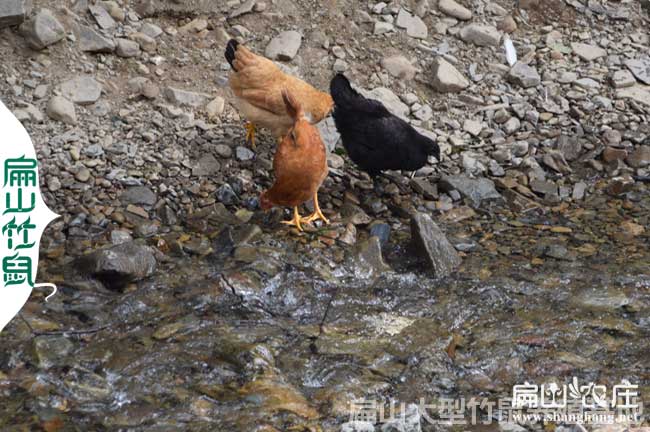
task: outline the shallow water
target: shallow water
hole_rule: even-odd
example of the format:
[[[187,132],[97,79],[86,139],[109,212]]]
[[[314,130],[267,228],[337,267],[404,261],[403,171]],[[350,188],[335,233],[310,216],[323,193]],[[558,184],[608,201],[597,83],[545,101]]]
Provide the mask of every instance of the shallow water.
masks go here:
[[[303,244],[291,234],[270,230],[251,245],[241,245],[232,252],[199,257],[171,255],[151,279],[128,286],[124,292],[108,291],[97,282],[63,272],[59,262],[43,260],[43,277],[60,281],[60,293],[46,304],[38,293],[3,333],[0,357],[0,426],[2,430],[96,430],[170,431],[337,430],[350,418],[350,403],[357,399],[416,404],[423,398],[429,405],[460,397],[494,400],[511,396],[514,384],[570,383],[572,379],[612,386],[625,379],[638,386],[643,401],[650,407],[650,271],[647,233],[638,237],[620,236],[620,222],[633,216],[641,224],[648,222],[647,202],[641,201],[626,211],[609,204],[608,210],[577,209],[516,218],[504,213],[446,226],[451,237],[475,244],[457,274],[443,280],[428,276],[407,245],[407,228],[396,226],[383,254],[394,271],[380,272],[357,266],[350,250],[336,247],[315,247],[308,234]],[[432,425],[421,419],[422,430],[495,430],[485,427]],[[562,244],[570,254],[562,259],[548,257],[548,246]],[[571,234],[539,227],[542,220],[549,226],[571,226]],[[541,428],[540,423],[526,426],[533,431]],[[81,333],[63,333],[72,328]]]

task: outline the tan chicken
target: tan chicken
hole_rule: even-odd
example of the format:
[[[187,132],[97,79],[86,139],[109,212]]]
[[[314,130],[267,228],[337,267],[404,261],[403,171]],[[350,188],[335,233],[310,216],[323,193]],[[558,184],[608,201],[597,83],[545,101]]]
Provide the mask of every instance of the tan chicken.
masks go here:
[[[267,210],[274,206],[285,206],[294,208],[293,217],[290,221],[286,221],[282,223],[295,226],[302,232],[302,223],[310,223],[319,219],[329,223],[319,207],[317,191],[328,174],[326,150],[317,128],[310,124],[301,106],[289,91],[283,90],[281,94],[287,115],[292,119],[293,123],[287,134],[278,145],[273,162],[275,181],[271,188],[260,195],[260,206],[263,210]],[[314,213],[308,217],[301,218],[297,207],[312,198],[314,201]]]
[[[264,57],[255,54],[232,38],[228,43],[224,54],[233,71],[230,76],[229,83],[236,97],[236,105],[248,122],[246,126],[247,132],[246,140],[255,148],[255,129],[256,125],[269,129],[276,138],[281,139],[293,125],[294,121],[287,113],[281,92],[285,88],[301,103],[306,117],[312,124],[318,123],[330,113],[333,107],[333,100],[329,94],[318,90],[302,80],[282,72],[274,62]]]

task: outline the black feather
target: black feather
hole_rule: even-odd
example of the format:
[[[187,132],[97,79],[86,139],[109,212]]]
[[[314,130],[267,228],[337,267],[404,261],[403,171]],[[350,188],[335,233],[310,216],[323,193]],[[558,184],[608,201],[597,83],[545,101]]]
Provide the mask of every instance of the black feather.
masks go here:
[[[432,140],[422,135],[405,121],[392,114],[378,101],[366,98],[354,90],[345,76],[339,73],[330,82],[330,91],[335,103],[333,114],[336,126],[341,136],[343,144],[349,156],[361,169],[374,176],[385,170],[399,170],[414,171],[426,165],[429,154],[440,160],[440,147]]]
[[[233,64],[233,63],[235,59],[235,54],[239,45],[239,41],[238,43],[235,39],[230,39],[227,44],[226,49],[224,54],[226,59],[230,65],[232,69],[236,72],[236,70]]]

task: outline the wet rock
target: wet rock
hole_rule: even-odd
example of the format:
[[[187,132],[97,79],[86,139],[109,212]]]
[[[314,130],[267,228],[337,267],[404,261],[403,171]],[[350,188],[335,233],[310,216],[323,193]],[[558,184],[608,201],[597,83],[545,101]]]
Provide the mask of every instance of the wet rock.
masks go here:
[[[361,421],[352,421],[341,424],[340,432],[375,432],[375,428],[373,424],[369,422]]]
[[[597,46],[583,43],[574,42],[570,45],[574,53],[583,60],[588,61],[592,61],[607,55],[607,51],[604,49]]]
[[[120,199],[123,203],[128,204],[138,204],[152,206],[156,203],[157,199],[156,195],[149,187],[141,186],[135,186],[137,187],[132,187],[126,190],[120,195]]]
[[[602,156],[604,161],[608,163],[620,160],[621,161],[625,160],[628,155],[627,150],[620,148],[609,146],[603,150]]]
[[[89,11],[101,29],[107,30],[115,28],[117,24],[105,8],[99,5],[89,5],[88,8]]]
[[[0,3],[0,29],[5,27],[17,25],[21,24],[30,14],[32,6],[32,0],[5,0]]]
[[[572,198],[575,200],[580,200],[584,199],[587,187],[586,183],[582,182],[577,182],[574,186],[572,194]]]
[[[408,36],[418,39],[426,39],[428,34],[428,30],[426,25],[420,17],[411,14],[402,7],[399,12],[397,17],[396,22],[397,27],[401,28],[406,29]]]
[[[626,60],[624,63],[626,67],[630,70],[635,78],[647,85],[650,85],[650,57],[644,57],[646,58],[632,59]]]
[[[295,31],[286,31],[281,33],[270,41],[265,50],[265,56],[270,59],[284,61],[291,61],[297,54],[302,42],[302,35]]]
[[[57,365],[65,365],[67,361],[67,356],[73,351],[74,347],[73,343],[67,338],[63,336],[39,336],[33,339],[33,349],[39,367],[43,369],[48,369]]]
[[[354,260],[353,267],[360,277],[369,277],[376,276],[392,269],[384,262],[382,254],[380,241],[378,237],[373,236],[364,241],[356,245],[354,252]]]
[[[450,63],[445,60],[440,56],[433,61],[433,79],[432,86],[438,91],[443,93],[452,92],[456,93],[461,91],[470,86],[470,84],[463,74],[459,71]]]
[[[386,223],[381,222],[377,222],[371,224],[369,232],[371,236],[376,236],[380,241],[381,246],[383,247],[387,245],[390,237],[391,227]]]
[[[478,46],[497,46],[501,39],[501,34],[494,26],[472,23],[462,28],[459,34],[461,38],[464,42],[471,43]]]
[[[634,183],[634,179],[628,175],[613,177],[610,182],[607,186],[606,191],[609,195],[618,196],[628,192],[633,189]]]
[[[571,253],[564,245],[558,244],[553,244],[548,247],[545,253],[545,256],[559,260],[572,261],[576,259],[575,254]]]
[[[168,101],[180,106],[189,106],[195,108],[197,108],[205,105],[212,99],[210,95],[202,93],[187,91],[171,87],[167,87],[164,91],[164,95]]]
[[[404,409],[399,409],[397,413],[385,423],[381,427],[381,432],[421,432],[421,416],[419,410],[418,405],[414,404],[407,404]]]
[[[114,230],[112,231],[111,232],[111,242],[113,245],[117,245],[127,243],[132,241],[133,239],[131,235],[128,231],[120,230]]]
[[[61,40],[65,37],[65,30],[61,24],[49,9],[41,9],[38,13],[20,26],[20,31],[31,48],[36,50],[40,50]]]
[[[399,55],[383,58],[381,64],[382,68],[388,71],[392,76],[405,80],[410,80],[414,78],[419,69],[413,65],[406,57]]]
[[[61,84],[61,91],[63,96],[77,104],[82,105],[89,105],[95,103],[100,98],[102,90],[102,85],[93,78],[89,76],[80,76],[67,81]]]
[[[153,274],[157,263],[154,254],[150,247],[141,245],[131,242],[96,251],[77,260],[78,268],[84,273],[93,276],[102,281],[108,288],[119,289],[123,287],[128,283],[140,280]]]
[[[115,50],[116,46],[112,39],[106,37],[100,34],[89,27],[82,25],[78,26],[78,33],[79,49],[84,52],[103,53],[109,53]]]
[[[514,84],[518,85],[524,88],[528,88],[536,86],[541,83],[541,78],[539,74],[536,69],[524,63],[518,62],[511,69],[508,74],[508,80]]]
[[[438,0],[438,9],[445,14],[458,19],[466,21],[472,19],[472,12],[468,9],[458,3],[454,0]]]
[[[364,225],[369,224],[372,220],[370,217],[362,208],[355,204],[348,202],[343,204],[340,210],[342,217],[345,222],[354,224],[355,225]]]
[[[76,113],[74,104],[69,100],[61,96],[54,96],[49,100],[47,107],[47,114],[51,119],[63,122],[67,124],[75,125],[77,121]]]
[[[638,147],[627,157],[626,161],[631,167],[636,168],[642,168],[646,167],[650,165],[650,146],[647,145],[643,145]]]
[[[445,191],[457,190],[463,197],[469,200],[471,205],[475,207],[480,207],[485,202],[491,202],[504,203],[503,197],[497,192],[494,184],[491,180],[484,178],[473,179],[463,175],[455,175],[453,176],[444,176],[439,183],[439,188]]]
[[[414,244],[418,253],[426,259],[437,277],[445,277],[451,274],[462,262],[462,261],[455,249],[447,239],[445,235],[435,223],[429,215],[417,212],[411,217],[411,233]]]
[[[117,43],[116,50],[116,54],[121,57],[126,58],[138,57],[141,53],[140,47],[138,43],[134,41],[122,38],[115,39]]]

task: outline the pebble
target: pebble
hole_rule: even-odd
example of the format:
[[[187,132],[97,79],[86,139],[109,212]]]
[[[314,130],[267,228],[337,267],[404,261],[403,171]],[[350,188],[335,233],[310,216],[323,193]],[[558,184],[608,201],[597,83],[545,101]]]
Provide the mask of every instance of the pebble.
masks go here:
[[[592,61],[607,55],[607,51],[604,49],[597,46],[578,42],[575,42],[571,44],[572,51],[584,61]]]
[[[541,78],[539,74],[536,69],[526,64],[521,62],[517,62],[508,73],[508,80],[511,82],[524,88],[528,88],[538,86],[541,82]]]
[[[432,86],[438,91],[444,93],[455,92],[453,93],[459,92],[467,88],[470,84],[466,77],[450,63],[441,57],[437,57],[433,63],[433,79]]]
[[[140,45],[134,41],[122,38],[118,38],[116,41],[116,54],[121,57],[126,58],[138,57],[141,53]]]
[[[454,0],[438,0],[438,9],[445,14],[460,20],[466,21],[472,19],[472,12],[468,9],[458,3]]]
[[[270,41],[265,50],[265,56],[270,59],[284,61],[290,61],[297,55],[302,43],[302,35],[295,31],[284,31]]]
[[[500,42],[501,38],[501,34],[495,27],[488,25],[473,23],[463,27],[460,31],[459,35],[464,42],[471,43],[478,46],[497,46]]]
[[[63,96],[75,103],[81,105],[89,105],[95,103],[100,98],[102,90],[102,85],[90,76],[81,76],[68,80],[61,84],[61,91]]]
[[[428,30],[426,25],[421,18],[416,15],[411,14],[403,8],[401,8],[398,14],[396,22],[396,26],[400,28],[406,29],[408,36],[418,39],[426,39],[428,35]]]
[[[74,105],[71,101],[61,96],[54,96],[49,100],[47,107],[47,115],[54,120],[60,121],[67,124],[75,125],[77,121],[76,113]]]
[[[255,155],[251,150],[246,147],[241,146],[237,146],[235,151],[236,155],[236,158],[241,161],[247,161],[253,159]]]

